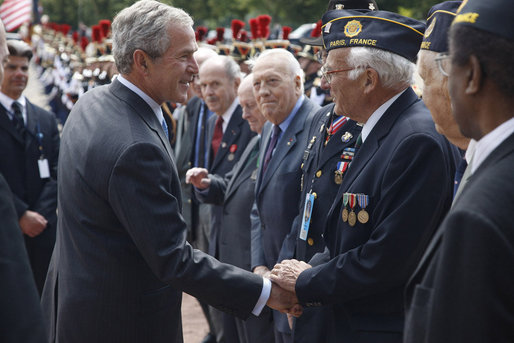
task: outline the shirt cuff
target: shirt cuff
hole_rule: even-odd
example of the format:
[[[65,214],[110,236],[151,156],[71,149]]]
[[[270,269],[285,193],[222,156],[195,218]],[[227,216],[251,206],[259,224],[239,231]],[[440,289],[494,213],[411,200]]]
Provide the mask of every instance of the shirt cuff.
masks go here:
[[[271,282],[268,278],[263,278],[263,285],[261,293],[259,298],[252,312],[255,316],[259,316],[267,302],[270,296],[271,290]]]

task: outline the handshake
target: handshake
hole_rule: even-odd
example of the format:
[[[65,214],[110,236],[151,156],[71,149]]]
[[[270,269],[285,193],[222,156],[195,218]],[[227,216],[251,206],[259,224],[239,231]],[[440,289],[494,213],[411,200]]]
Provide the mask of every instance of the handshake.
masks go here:
[[[275,265],[271,272],[264,266],[259,266],[254,269],[254,273],[270,279],[272,282],[272,289],[267,304],[271,308],[295,317],[299,317],[303,313],[303,308],[299,303],[295,290],[296,280],[303,271],[311,267],[310,265],[302,261],[298,261],[293,259],[294,260],[284,260],[280,263]]]

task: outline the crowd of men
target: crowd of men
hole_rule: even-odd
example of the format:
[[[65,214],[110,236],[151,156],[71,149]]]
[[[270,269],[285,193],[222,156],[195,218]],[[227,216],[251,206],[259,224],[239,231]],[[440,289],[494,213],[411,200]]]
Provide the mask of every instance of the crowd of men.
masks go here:
[[[205,29],[194,30],[192,18],[182,10],[151,0],[141,0],[121,11],[94,45],[83,44],[83,53],[112,56],[81,61],[81,71],[70,69],[71,61],[81,59],[68,51],[71,41],[66,29],[57,34],[41,31],[33,48],[21,41],[5,41],[5,32],[0,28],[1,89],[0,96],[0,136],[1,258],[0,339],[7,342],[182,342],[181,295],[184,291],[198,298],[210,328],[204,343],[299,342],[411,343],[426,342],[514,342],[514,172],[514,66],[514,6],[507,0],[446,1],[432,7],[424,22],[380,9],[374,0],[332,0],[312,34],[299,49],[285,39],[267,40],[269,17],[260,17],[261,31],[253,28],[251,41],[237,29],[232,46],[204,44]],[[41,79],[66,73],[68,82],[56,92],[72,102],[62,116],[35,106],[23,95],[34,50]],[[102,82],[91,81],[105,71]],[[53,80],[45,90],[55,93]],[[57,123],[65,124],[60,137]],[[415,73],[423,82],[414,85]]]

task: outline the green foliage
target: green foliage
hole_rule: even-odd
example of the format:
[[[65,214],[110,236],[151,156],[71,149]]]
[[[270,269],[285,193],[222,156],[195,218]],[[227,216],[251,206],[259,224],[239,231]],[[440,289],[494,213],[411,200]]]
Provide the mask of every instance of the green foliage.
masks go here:
[[[261,14],[269,14],[272,18],[272,24],[278,23],[295,27],[308,22],[314,22],[320,19],[326,8],[329,0],[197,0],[161,0],[161,2],[170,4],[182,8],[192,15],[197,25],[205,25],[211,28],[222,26],[229,27],[232,19],[239,19],[247,21],[251,18]],[[111,19],[123,8],[132,4],[136,0],[40,0],[46,14],[50,16],[50,20],[59,23],[67,23],[76,28],[80,21],[89,26],[95,24],[101,19]],[[396,12],[418,19],[424,20],[430,7],[439,2],[438,0],[377,0],[380,9]],[[246,30],[250,29],[247,23]]]

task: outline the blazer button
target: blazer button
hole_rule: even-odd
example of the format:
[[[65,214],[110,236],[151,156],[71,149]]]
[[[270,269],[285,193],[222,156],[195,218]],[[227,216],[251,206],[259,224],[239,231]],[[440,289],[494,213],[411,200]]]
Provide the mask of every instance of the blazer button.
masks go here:
[[[318,193],[314,192],[312,194],[315,200],[316,198],[317,200],[317,194]]]
[[[186,201],[190,204],[193,202],[191,201],[193,200],[189,199]]]
[[[319,169],[316,173],[316,177],[319,178],[321,177],[322,173],[321,169],[320,171]]]
[[[308,238],[307,243],[309,244],[307,245],[313,246],[314,244],[314,240],[312,238]]]

